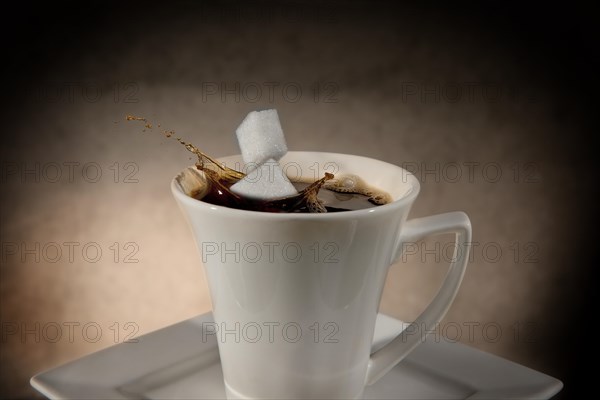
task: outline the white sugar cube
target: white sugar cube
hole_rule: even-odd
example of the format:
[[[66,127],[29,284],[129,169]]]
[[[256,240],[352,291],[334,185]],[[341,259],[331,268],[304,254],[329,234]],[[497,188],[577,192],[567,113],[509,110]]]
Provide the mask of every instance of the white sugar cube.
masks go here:
[[[247,197],[266,200],[271,199],[290,196],[297,194],[296,190],[275,159],[269,159],[257,168],[248,173],[244,178],[230,187],[231,191],[237,194]]]
[[[287,147],[282,129],[280,123],[277,110],[272,109],[261,111],[254,111],[249,113],[236,130],[236,134],[243,159],[246,164],[253,164],[257,166],[269,159],[278,160],[287,153]]]

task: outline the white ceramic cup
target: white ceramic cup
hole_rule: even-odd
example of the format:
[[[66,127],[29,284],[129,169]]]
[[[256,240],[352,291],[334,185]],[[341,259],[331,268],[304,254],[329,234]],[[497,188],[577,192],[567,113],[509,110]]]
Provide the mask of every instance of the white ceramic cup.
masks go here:
[[[228,398],[361,398],[365,386],[377,381],[422,341],[425,327],[435,326],[447,312],[459,288],[467,264],[471,232],[469,217],[460,211],[406,221],[409,209],[419,193],[420,183],[411,173],[395,165],[360,156],[315,152],[289,152],[279,163],[290,178],[301,176],[319,179],[325,171],[337,174],[356,174],[372,185],[388,192],[394,201],[386,205],[360,210],[326,214],[272,213],[239,210],[202,202],[186,195],[175,178],[170,186],[195,235],[205,269],[211,296],[215,323],[204,330],[217,338]],[[387,345],[372,353],[371,346],[379,304],[389,266],[401,255],[403,243],[413,242],[427,235],[456,233],[455,256],[442,286],[430,304],[412,324]],[[219,159],[227,166],[241,168],[240,155]]]

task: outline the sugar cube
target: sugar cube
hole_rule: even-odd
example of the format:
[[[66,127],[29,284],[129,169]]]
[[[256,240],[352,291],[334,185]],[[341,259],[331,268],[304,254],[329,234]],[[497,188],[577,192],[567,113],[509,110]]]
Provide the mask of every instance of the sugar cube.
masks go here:
[[[249,113],[236,130],[237,137],[243,160],[247,164],[251,164],[258,166],[269,159],[273,159],[277,161],[287,153],[287,147],[282,129],[280,123],[277,110],[272,109],[261,111],[254,111]]]
[[[231,191],[237,194],[247,197],[266,200],[296,195],[297,193],[296,189],[286,176],[276,160],[272,159],[268,159],[267,161],[248,173],[244,178],[230,187]]]

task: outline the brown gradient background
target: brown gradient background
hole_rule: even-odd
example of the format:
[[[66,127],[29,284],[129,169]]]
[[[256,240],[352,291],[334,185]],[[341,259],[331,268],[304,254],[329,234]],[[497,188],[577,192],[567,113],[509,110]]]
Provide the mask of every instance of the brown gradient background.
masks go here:
[[[4,78],[0,233],[3,251],[0,272],[0,311],[3,332],[0,359],[0,398],[38,397],[27,381],[33,374],[122,341],[127,332],[123,324],[132,322],[140,335],[211,310],[208,289],[193,238],[169,191],[170,178],[192,161],[184,149],[155,130],[143,133],[141,124],[124,123],[125,114],[145,116],[218,157],[238,152],[233,131],[249,110],[277,107],[290,149],[330,151],[362,155],[417,168],[423,189],[411,213],[413,217],[461,209],[471,216],[476,246],[458,298],[442,324],[453,337],[459,325],[462,342],[558,377],[567,385],[559,398],[571,398],[584,386],[579,366],[595,336],[584,317],[597,314],[590,304],[595,249],[591,228],[598,218],[591,206],[597,183],[593,161],[592,116],[597,66],[591,59],[598,46],[592,41],[591,12],[581,9],[530,9],[512,6],[439,8],[431,6],[390,7],[388,3],[260,3],[245,5],[170,4],[169,9],[142,4],[74,6],[64,10],[21,7],[2,28]],[[446,273],[444,257],[421,252],[391,267],[380,310],[408,321],[424,308]],[[66,248],[55,263],[31,255],[7,254],[9,246],[28,247],[79,242],[71,262]],[[80,252],[85,243],[98,243],[103,253],[96,263],[87,262]],[[81,165],[97,162],[103,174],[95,184],[84,180]],[[91,321],[102,327],[102,336],[93,344],[82,336],[81,327]],[[249,92],[211,94],[205,90],[215,84],[234,88],[236,81]],[[48,182],[42,168],[55,163],[62,165],[59,183]],[[286,83],[301,87],[302,93],[296,102],[281,92]],[[137,244],[136,263],[123,262],[129,242]],[[51,344],[55,330],[41,330],[53,322],[62,326],[62,338]],[[20,172],[39,164],[41,173],[21,179]],[[451,239],[442,237],[423,242],[430,249]],[[496,169],[482,170],[486,164],[500,165],[501,178],[492,182]],[[33,330],[38,322],[40,338],[20,332],[23,326]],[[64,162],[77,162],[71,182]],[[78,323],[71,343],[65,323]],[[451,162],[462,166],[462,177],[455,180]],[[110,246],[116,242],[122,247],[116,263]],[[495,329],[483,333],[485,323],[502,329],[495,341]],[[278,84],[271,99],[265,81]],[[476,163],[472,180],[464,163]],[[252,85],[263,89],[256,102]],[[441,166],[437,176],[423,170]],[[130,171],[137,183],[123,182]],[[476,324],[471,338],[467,324]],[[19,331],[9,335],[7,329],[17,326]],[[114,162],[120,171],[115,183]],[[120,338],[113,337],[116,321]],[[93,100],[81,94],[84,86]],[[8,174],[16,164],[18,175]]]

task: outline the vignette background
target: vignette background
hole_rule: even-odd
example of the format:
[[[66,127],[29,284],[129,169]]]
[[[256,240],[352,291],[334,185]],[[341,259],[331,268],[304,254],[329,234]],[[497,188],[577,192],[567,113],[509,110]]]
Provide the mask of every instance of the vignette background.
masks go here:
[[[385,2],[288,2],[172,3],[169,7],[141,3],[46,6],[20,5],[2,28],[4,82],[0,230],[2,256],[0,270],[0,395],[7,398],[37,397],[27,381],[33,374],[119,342],[135,331],[137,336],[210,310],[210,302],[197,250],[183,218],[169,192],[169,179],[192,161],[185,150],[156,130],[142,132],[142,125],[124,122],[125,114],[142,115],[218,156],[237,152],[233,130],[250,110],[277,107],[290,149],[331,151],[365,155],[412,168],[423,183],[411,217],[462,209],[472,218],[476,246],[459,296],[441,326],[451,336],[459,326],[460,341],[553,375],[565,382],[564,399],[582,387],[578,367],[590,338],[585,311],[590,309],[594,245],[591,228],[597,217],[592,207],[595,185],[593,114],[597,66],[591,12],[582,8],[555,9],[509,5],[444,7],[404,5],[393,6]],[[444,237],[426,241],[417,253],[391,268],[382,303],[382,312],[410,321],[427,303],[445,274]],[[95,342],[78,329],[90,322],[103,330]],[[480,328],[487,325],[502,329],[498,338]],[[52,343],[54,323],[62,327],[62,337]],[[76,327],[72,342],[67,334],[68,323]],[[479,324],[470,336],[467,326]]]

